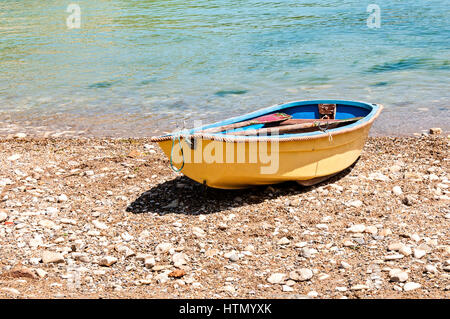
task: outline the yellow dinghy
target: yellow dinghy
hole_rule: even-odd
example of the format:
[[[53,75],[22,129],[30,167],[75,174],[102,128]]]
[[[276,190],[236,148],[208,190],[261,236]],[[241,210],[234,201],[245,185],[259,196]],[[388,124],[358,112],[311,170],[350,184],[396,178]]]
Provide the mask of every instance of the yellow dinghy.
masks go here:
[[[180,171],[188,177],[198,182],[214,188],[229,189],[247,188],[256,185],[274,184],[289,181],[296,181],[304,185],[311,185],[321,181],[351,166],[360,155],[371,126],[382,110],[382,105],[361,102],[338,100],[314,100],[312,101],[297,101],[277,105],[216,123],[157,137],[152,137],[152,141],[157,142],[169,159],[172,166],[176,171]],[[286,130],[286,126],[275,126],[263,123],[252,124],[250,120],[273,113],[280,112],[295,121],[316,121],[308,129]],[[330,124],[332,120],[338,122],[346,119],[355,119],[337,127]],[[245,127],[239,127],[239,123],[246,123]],[[222,127],[228,129],[221,132]],[[230,130],[233,125],[238,127]]]

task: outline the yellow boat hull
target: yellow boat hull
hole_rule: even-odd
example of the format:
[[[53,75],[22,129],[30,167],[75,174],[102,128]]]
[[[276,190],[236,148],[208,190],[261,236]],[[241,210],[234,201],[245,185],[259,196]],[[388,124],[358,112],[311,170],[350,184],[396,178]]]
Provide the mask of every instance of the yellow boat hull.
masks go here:
[[[254,185],[263,185],[274,184],[289,181],[308,181],[335,174],[352,165],[360,155],[372,123],[368,123],[359,128],[331,136],[325,133],[319,138],[300,140],[281,140],[276,142],[268,141],[266,147],[267,157],[254,156],[260,152],[261,143],[257,141],[229,142],[207,139],[197,140],[195,150],[182,138],[174,142],[170,140],[158,141],[159,145],[168,158],[172,158],[174,167],[181,169],[182,173],[193,180],[211,187],[225,189],[237,189],[250,187]],[[205,154],[215,159],[206,158]],[[271,143],[278,143],[276,147]],[[182,159],[184,155],[184,167]],[[180,145],[183,151],[181,154]]]

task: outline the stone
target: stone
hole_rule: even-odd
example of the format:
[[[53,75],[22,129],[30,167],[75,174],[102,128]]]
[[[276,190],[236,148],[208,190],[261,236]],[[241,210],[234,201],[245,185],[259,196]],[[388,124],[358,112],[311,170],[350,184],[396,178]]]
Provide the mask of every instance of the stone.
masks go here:
[[[66,260],[64,260],[64,256],[60,253],[49,251],[44,251],[41,256],[42,260],[42,261],[44,264],[51,263],[62,263]]]
[[[129,232],[125,232],[121,234],[121,237],[124,241],[128,242],[133,240],[135,238],[128,233]]]
[[[346,205],[349,206],[357,208],[361,207],[363,204],[364,203],[360,200],[353,200],[348,202],[347,201]]]
[[[341,261],[340,264],[340,268],[347,269],[353,268],[351,266],[351,265],[344,261]]]
[[[47,228],[54,229],[58,227],[56,225],[53,221],[44,219],[44,220],[39,221],[39,225],[45,228]]]
[[[405,286],[404,284],[403,289],[405,292],[414,290],[420,288],[421,288],[421,284],[413,282],[407,282],[409,283],[405,283]]]
[[[148,257],[144,259],[144,266],[149,269],[152,269],[155,265],[156,262],[154,257]]]
[[[402,203],[407,206],[411,206],[415,203],[415,199],[411,196],[410,195],[406,195],[402,200]]]
[[[206,235],[205,231],[202,229],[198,227],[193,227],[192,230],[193,234],[197,237],[200,238],[204,238]]]
[[[426,251],[421,249],[415,248],[414,251],[414,257],[418,259],[419,259],[425,256],[426,255]]]
[[[267,278],[267,281],[272,284],[278,284],[283,283],[287,276],[285,275],[287,274],[279,273],[275,273],[271,275]]]
[[[370,288],[369,286],[361,284],[357,284],[359,285],[355,285],[350,288],[350,289],[355,291],[360,290],[365,290]]]
[[[1,209],[0,212],[0,222],[3,222],[7,220],[8,219],[8,215],[6,211],[6,210]]]
[[[23,266],[22,265],[18,265],[16,266],[8,272],[4,274],[6,277],[19,278],[28,278],[33,279],[37,278],[37,276],[34,270]]]
[[[59,197],[58,195],[57,201],[61,203],[62,202],[66,202],[68,199],[67,195],[63,194],[62,193]]]
[[[280,239],[277,243],[279,245],[286,245],[290,244],[290,240],[288,238],[284,237]]]
[[[405,256],[410,256],[412,254],[412,250],[409,246],[405,245],[402,245],[398,251],[399,253],[404,255]]]
[[[347,229],[347,232],[356,233],[361,233],[365,231],[366,227],[365,225],[361,224],[356,224],[358,225],[353,225]]]
[[[169,279],[168,277],[168,273],[164,272],[162,273],[161,273],[156,276],[155,277],[155,281],[156,279],[157,283],[162,284],[166,283]]]
[[[178,267],[182,266],[183,265],[187,264],[188,256],[184,253],[176,253],[172,256],[172,260],[175,266]]]
[[[186,271],[182,269],[177,269],[173,271],[168,274],[169,277],[176,278],[180,278],[184,276],[185,274],[186,276]]]
[[[388,245],[388,250],[395,251],[399,251],[404,245],[403,243],[399,242],[393,242]]]
[[[93,220],[92,223],[93,224],[95,228],[102,230],[104,230],[108,229],[108,226],[104,223],[97,220]]]
[[[304,257],[305,258],[311,258],[317,253],[317,249],[305,247],[300,250],[300,256]]]
[[[343,242],[343,246],[346,247],[356,247],[357,245],[357,244],[350,240],[346,240]]]
[[[210,249],[205,252],[205,256],[210,257],[212,257],[218,254],[219,252],[219,250],[217,249]]]
[[[378,232],[378,228],[375,226],[367,226],[364,231],[366,233],[373,234],[371,235],[376,235]]]
[[[298,275],[297,279],[291,278],[292,279],[298,281],[306,281],[310,280],[313,276],[313,271],[307,268],[301,268],[297,270],[296,271],[296,272]]]
[[[388,228],[384,228],[386,229],[382,229],[379,234],[380,236],[385,237],[391,235],[392,235],[392,231]]]
[[[405,282],[408,278],[408,273],[397,268],[390,270],[389,274],[390,278],[390,281],[395,282]]]
[[[169,252],[173,247],[174,246],[170,243],[161,243],[156,246],[155,251],[158,254],[164,254]]]
[[[2,287],[1,289],[0,287],[0,291],[3,291],[12,295],[20,295],[20,291],[14,288],[8,287]]]
[[[426,264],[424,271],[425,269],[425,272],[436,274],[438,271],[436,267],[434,265],[428,264],[427,266]]]
[[[404,257],[404,255],[400,254],[389,254],[391,255],[386,255],[384,258],[384,260],[388,261],[391,260],[395,260],[400,259]]]
[[[403,192],[400,186],[394,186],[392,190],[392,193],[397,196],[399,196],[403,194]]]
[[[435,127],[437,128],[431,128],[429,129],[429,133],[432,135],[438,135],[442,134],[443,130],[441,128]]]
[[[227,257],[230,261],[234,262],[237,262],[239,260],[239,256],[234,252],[226,256],[224,257]]]
[[[15,161],[21,158],[23,156],[19,154],[14,154],[10,156],[6,159],[10,161]]]
[[[109,267],[116,263],[119,260],[115,257],[111,256],[105,256],[101,258],[98,263],[100,266]]]
[[[285,292],[293,292],[294,290],[293,288],[287,285],[283,285],[282,287],[282,291]]]
[[[48,273],[44,270],[39,268],[35,270],[36,274],[41,278],[42,278],[46,277]]]
[[[15,133],[14,138],[19,139],[25,138],[27,135],[28,134],[24,133],[21,132],[16,134]]]

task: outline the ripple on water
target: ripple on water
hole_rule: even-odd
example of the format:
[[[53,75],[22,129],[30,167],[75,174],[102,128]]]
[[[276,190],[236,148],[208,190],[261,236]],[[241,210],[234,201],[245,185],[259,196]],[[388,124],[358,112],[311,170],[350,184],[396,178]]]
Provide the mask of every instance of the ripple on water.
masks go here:
[[[221,97],[223,97],[229,95],[240,95],[245,94],[249,91],[247,90],[222,90],[214,93],[214,95]]]

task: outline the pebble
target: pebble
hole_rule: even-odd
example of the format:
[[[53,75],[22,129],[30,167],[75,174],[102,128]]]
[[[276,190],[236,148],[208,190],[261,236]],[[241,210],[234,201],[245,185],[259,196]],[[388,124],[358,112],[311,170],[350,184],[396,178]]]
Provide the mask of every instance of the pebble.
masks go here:
[[[365,225],[361,224],[356,224],[358,225],[353,225],[347,229],[347,232],[356,233],[361,233],[365,231],[366,227]]]
[[[409,246],[405,245],[402,245],[398,251],[401,254],[405,256],[410,256],[412,254],[412,250]]]
[[[356,247],[357,245],[357,244],[350,240],[345,240],[343,244],[345,247]]]
[[[135,238],[128,233],[129,232],[125,232],[121,234],[122,239],[127,242],[131,241]]]
[[[44,264],[51,263],[62,263],[66,260],[64,260],[64,256],[60,253],[49,251],[44,251],[41,256],[42,261]]]
[[[279,245],[286,245],[290,244],[290,240],[288,238],[284,237],[280,239],[277,243]]]
[[[172,256],[172,260],[173,262],[175,267],[179,267],[183,265],[187,264],[188,256],[184,253],[176,253]]]
[[[61,203],[62,202],[66,202],[68,199],[67,195],[63,194],[62,193],[59,197],[58,195],[57,201]]]
[[[99,260],[98,264],[101,266],[109,267],[116,263],[119,260],[115,257],[111,256],[104,256]]]
[[[164,242],[166,243],[161,243],[156,246],[155,251],[158,254],[164,254],[170,251],[173,247],[174,246],[170,243]]]
[[[287,274],[279,273],[275,273],[271,275],[267,278],[267,280],[268,282],[272,284],[278,284],[283,283],[287,276],[285,275]]]
[[[13,295],[20,295],[20,291],[14,288],[8,287],[4,287],[0,288],[0,290]]]
[[[282,287],[282,291],[285,292],[293,292],[294,290],[293,288],[287,285],[283,285]]]
[[[394,186],[392,190],[393,194],[397,196],[399,196],[403,194],[403,192],[400,186]]]
[[[408,278],[408,273],[397,268],[390,270],[389,274],[390,278],[390,281],[395,282],[405,282]]]
[[[54,229],[56,228],[56,224],[53,221],[49,220],[44,220],[46,219],[39,221],[39,225],[45,228],[49,228]]]
[[[28,134],[24,133],[21,132],[16,134],[15,133],[14,138],[21,139],[26,137],[27,135]]]
[[[104,223],[97,220],[93,220],[92,223],[93,224],[95,228],[102,230],[104,230],[108,229],[108,226]]]
[[[298,280],[299,281],[305,281],[310,280],[313,276],[313,271],[307,268],[302,268],[298,270],[297,271],[299,275]]]
[[[411,206],[415,203],[415,199],[411,196],[410,195],[406,195],[402,200],[402,203],[407,206]]]
[[[371,288],[370,287],[366,285],[360,284],[359,285],[355,285],[350,288],[350,289],[355,291],[359,290],[363,290]]]
[[[7,212],[4,210],[0,210],[0,222],[3,222],[7,220],[8,216]]]
[[[404,287],[403,285],[403,290],[406,291],[411,291],[422,287],[421,286],[419,283],[411,282],[407,282],[409,283],[405,283]]]
[[[144,266],[149,269],[153,268],[154,267],[156,262],[154,257],[148,257],[144,259]]]
[[[355,200],[347,202],[347,204],[345,205],[357,208],[361,207],[363,204],[364,203],[360,200]]]
[[[378,232],[378,228],[375,226],[367,226],[364,231],[366,233],[373,234],[371,235],[376,235]]]
[[[435,127],[437,128],[431,128],[429,129],[429,133],[432,135],[438,135],[442,134],[443,130],[441,128]]]
[[[206,235],[205,231],[202,229],[198,227],[193,227],[192,230],[193,234],[197,237],[200,238],[204,238]]]
[[[48,273],[44,270],[39,268],[35,270],[36,274],[41,278],[44,278]]]
[[[225,255],[225,257],[229,259],[229,260],[233,262],[237,262],[239,260],[239,256],[234,252],[228,255]]]
[[[19,154],[15,154],[10,156],[6,159],[10,161],[15,161],[22,157],[23,156]]]
[[[341,261],[340,264],[340,268],[347,269],[353,268],[351,266],[351,265],[344,261]]]
[[[433,265],[429,264],[425,266],[425,272],[431,273],[435,273],[434,274],[438,272],[437,268]]]
[[[418,259],[419,259],[425,256],[426,255],[426,251],[421,249],[415,248],[414,251],[414,257]]]
[[[391,260],[395,260],[400,259],[404,257],[404,255],[400,254],[392,254],[390,255],[386,255],[384,258],[384,260],[388,261]]]

